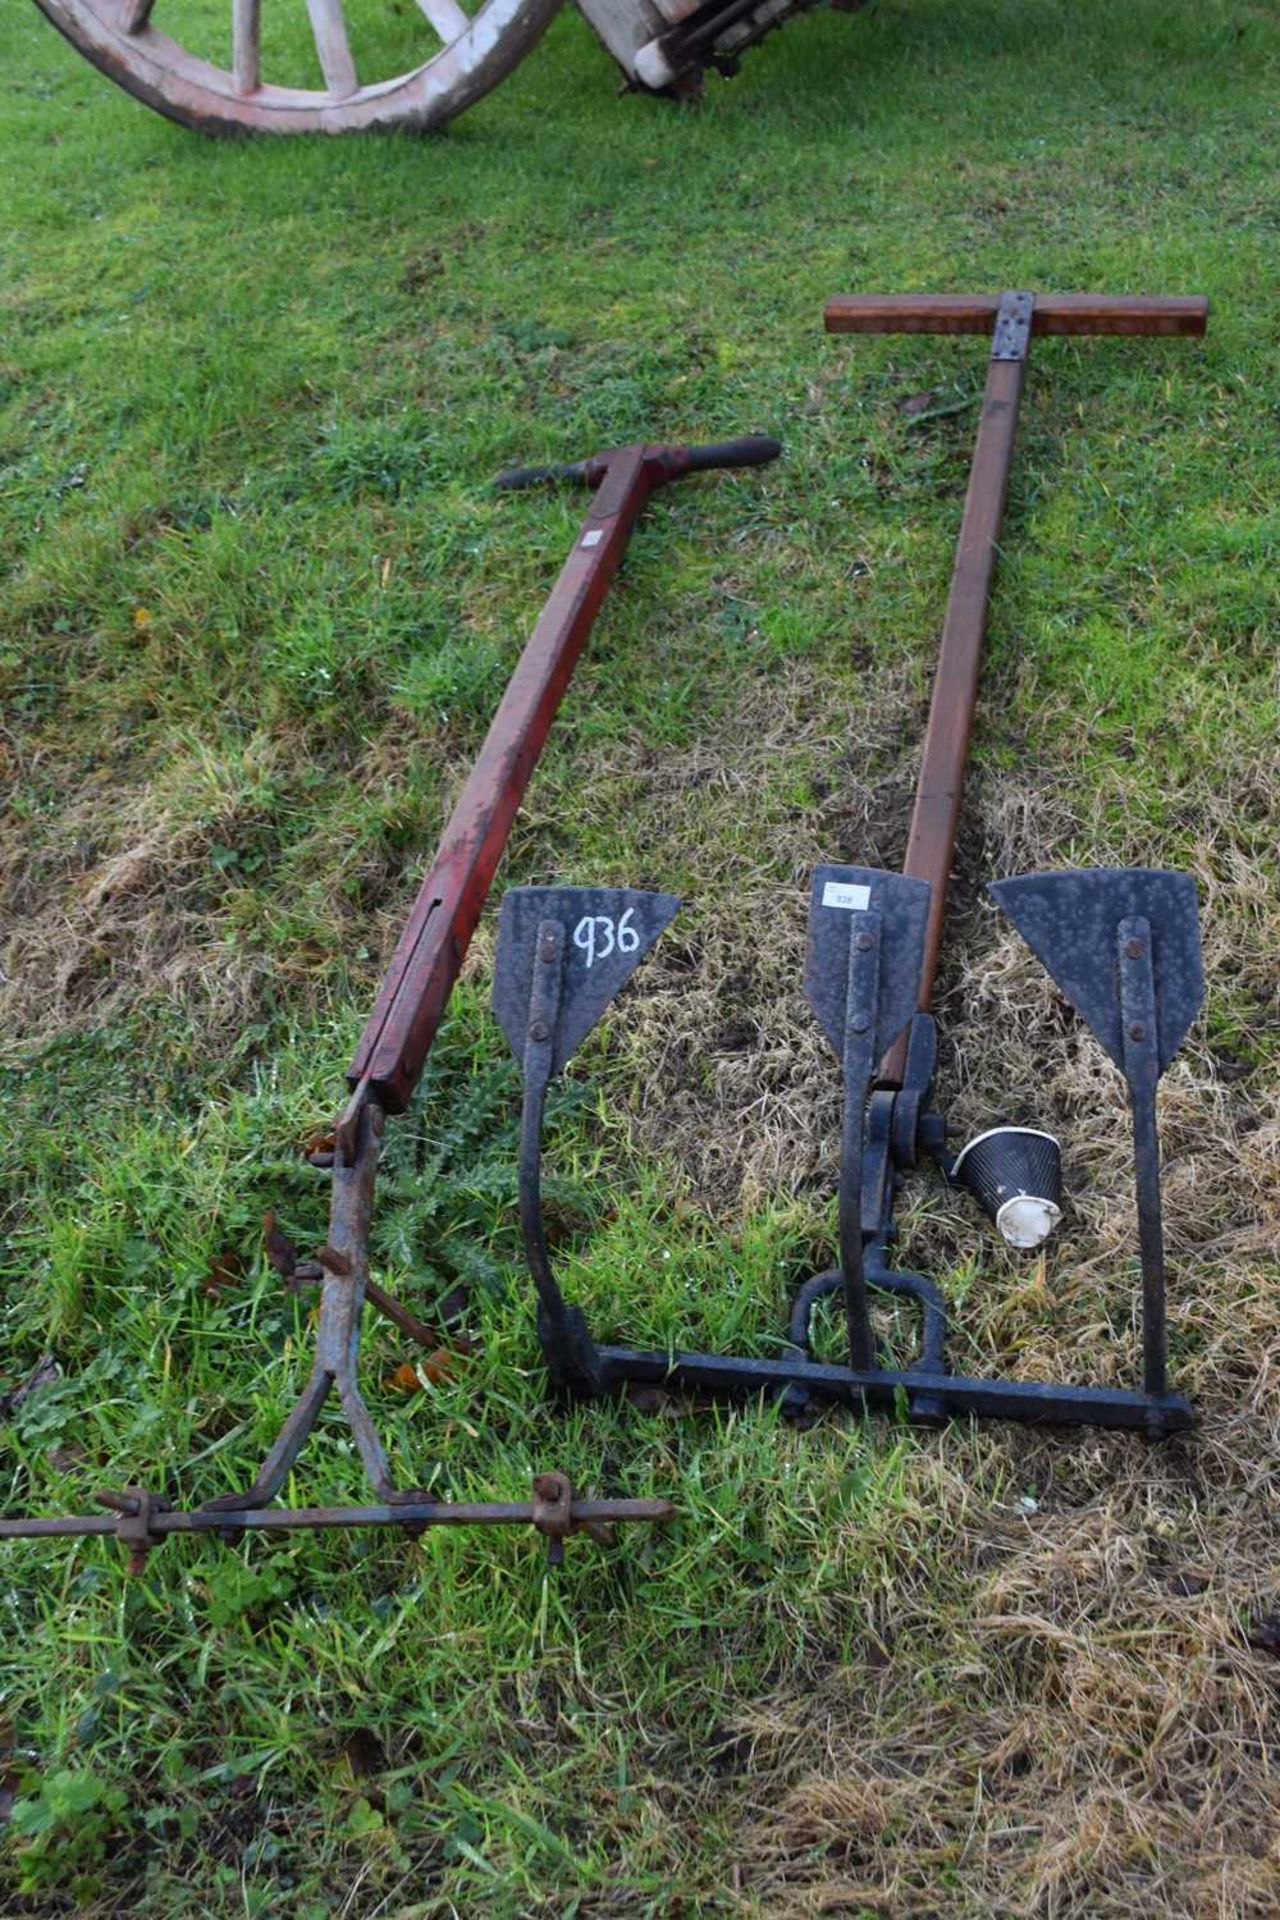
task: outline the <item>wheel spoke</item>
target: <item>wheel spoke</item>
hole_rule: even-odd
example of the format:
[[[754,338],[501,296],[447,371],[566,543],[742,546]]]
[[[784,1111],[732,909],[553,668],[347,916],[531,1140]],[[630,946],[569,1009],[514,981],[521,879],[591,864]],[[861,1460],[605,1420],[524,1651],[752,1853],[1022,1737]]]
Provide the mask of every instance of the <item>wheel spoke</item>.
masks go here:
[[[233,56],[233,77],[237,91],[243,94],[253,93],[260,87],[260,20],[261,0],[232,0]]]
[[[359,40],[365,13],[402,12],[406,0],[351,0],[361,11],[353,21],[347,0],[277,0],[286,37],[305,19],[316,51],[301,47],[302,69],[274,84],[280,54],[261,0],[46,0],[36,4],[81,53],[146,105],[200,132],[251,130],[276,136],[398,126],[425,131],[443,126],[490,90],[519,63],[564,0],[415,0],[407,20],[411,34],[401,37],[414,62],[408,70],[388,74],[374,43]],[[641,0],[584,0],[587,5],[634,7]],[[182,43],[187,26],[199,28],[198,52]],[[703,1],[670,0],[671,12]],[[804,4],[806,0],[773,0],[777,5]],[[382,51],[400,44],[394,34]],[[200,20],[212,9],[218,20]]]
[[[306,0],[316,47],[327,89],[331,95],[341,98],[358,91],[358,79],[350,50],[341,0]]]
[[[418,4],[435,32],[446,45],[451,45],[470,27],[471,21],[456,0],[418,0]]]

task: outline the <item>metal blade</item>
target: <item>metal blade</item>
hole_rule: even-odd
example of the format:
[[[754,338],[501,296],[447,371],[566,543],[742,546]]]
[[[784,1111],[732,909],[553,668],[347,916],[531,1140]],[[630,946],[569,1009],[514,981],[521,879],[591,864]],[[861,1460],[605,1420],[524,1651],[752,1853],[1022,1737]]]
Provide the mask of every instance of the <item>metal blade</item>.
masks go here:
[[[560,1072],[677,912],[681,903],[671,895],[627,889],[534,887],[509,890],[502,903],[491,1007],[518,1061],[524,1059],[538,930],[543,921],[559,921],[565,929],[560,1005],[550,1071]]]
[[[1195,882],[1187,873],[1137,868],[1077,870],[1019,876],[990,884],[988,889],[1116,1065],[1125,1069],[1117,939],[1121,921],[1143,919],[1151,928],[1159,1070],[1162,1074],[1177,1053],[1204,1000],[1204,987]]]
[[[876,1059],[891,1045],[917,1009],[931,888],[927,882],[886,871],[849,866],[823,865],[812,875],[805,985],[811,1007],[837,1054],[843,1057],[849,986],[849,942],[858,914],[870,911],[880,917],[882,946],[872,1052]]]

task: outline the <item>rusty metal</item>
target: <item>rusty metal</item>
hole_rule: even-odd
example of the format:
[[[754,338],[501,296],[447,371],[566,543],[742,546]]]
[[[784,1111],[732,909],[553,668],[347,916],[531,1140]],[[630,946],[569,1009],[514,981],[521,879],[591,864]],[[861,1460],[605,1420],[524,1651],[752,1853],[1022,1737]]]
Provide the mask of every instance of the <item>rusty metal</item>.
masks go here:
[[[567,1476],[557,1472],[538,1475],[533,1482],[534,1498],[533,1525],[548,1541],[548,1565],[559,1565],[563,1558],[564,1543],[572,1528],[572,1488]]]
[[[365,1287],[365,1300],[413,1341],[431,1353],[438,1352],[446,1336],[419,1319],[394,1296],[366,1276]],[[294,1289],[321,1284],[325,1270],[321,1260],[303,1262],[293,1269],[291,1277]],[[451,1348],[460,1355],[470,1352],[470,1343],[463,1336],[453,1333],[447,1336]]]
[[[386,1117],[376,1103],[368,1103],[358,1117],[354,1156],[350,1166],[337,1160],[331,1172],[329,1237],[321,1264],[323,1272],[313,1368],[306,1387],[284,1424],[252,1485],[245,1492],[229,1494],[208,1504],[218,1512],[260,1507],[275,1496],[290,1472],[331,1391],[335,1389],[369,1481],[382,1499],[393,1497],[389,1464],[356,1378],[361,1319],[368,1273],[368,1239],[377,1166]]]
[[[168,1502],[140,1487],[130,1487],[119,1493],[107,1489],[95,1496],[100,1504],[116,1514],[116,1521],[110,1524],[128,1556],[127,1566],[130,1574],[139,1574],[144,1570],[148,1553],[162,1536],[159,1530],[160,1517],[169,1511]]]
[[[532,1526],[545,1534],[548,1529],[538,1521],[546,1510],[545,1495],[536,1492],[539,1481],[565,1479],[559,1474],[538,1476],[532,1502],[436,1502],[421,1494],[375,1505],[291,1509],[270,1507],[223,1512],[210,1507],[186,1511],[172,1510],[156,1497],[136,1488],[96,1496],[114,1514],[0,1519],[0,1538],[28,1538],[117,1536],[128,1551],[132,1560],[172,1534],[238,1535],[244,1533],[393,1526],[418,1528],[473,1525]],[[662,1498],[615,1499],[581,1498],[571,1493],[566,1534],[583,1530],[600,1539],[602,1529],[616,1522],[663,1522],[675,1516],[675,1505]]]
[[[584,480],[597,488],[579,534],[516,668],[419,893],[351,1067],[347,1102],[329,1137],[313,1141],[306,1157],[331,1183],[328,1236],[314,1260],[302,1263],[269,1214],[265,1222],[269,1257],[289,1282],[315,1282],[321,1288],[310,1376],[249,1487],[211,1500],[197,1513],[170,1512],[157,1497],[137,1488],[101,1496],[117,1518],[2,1519],[0,1537],[118,1533],[139,1568],[149,1547],[170,1533],[368,1525],[531,1524],[545,1534],[567,1503],[567,1531],[588,1530],[598,1539],[607,1520],[664,1520],[674,1511],[667,1501],[578,1501],[561,1477],[543,1477],[532,1504],[475,1506],[435,1502],[419,1489],[397,1490],[382,1441],[358,1385],[362,1308],[372,1303],[420,1345],[435,1346],[431,1330],[369,1278],[369,1231],[386,1116],[402,1111],[417,1083],[542,746],[639,515],[655,489],[697,471],[763,464],[781,454],[778,441],[754,436],[708,447],[633,445],[605,451],[556,476]],[[377,1506],[280,1510],[269,1507],[294,1468],[326,1402],[335,1394]],[[541,473],[502,477],[508,487],[551,476]]]
[[[418,1345],[430,1352],[437,1351],[441,1344],[440,1335],[419,1319],[396,1298],[366,1275],[365,1296],[367,1301]],[[451,1342],[455,1350],[460,1352],[469,1351],[469,1343],[454,1335]]]

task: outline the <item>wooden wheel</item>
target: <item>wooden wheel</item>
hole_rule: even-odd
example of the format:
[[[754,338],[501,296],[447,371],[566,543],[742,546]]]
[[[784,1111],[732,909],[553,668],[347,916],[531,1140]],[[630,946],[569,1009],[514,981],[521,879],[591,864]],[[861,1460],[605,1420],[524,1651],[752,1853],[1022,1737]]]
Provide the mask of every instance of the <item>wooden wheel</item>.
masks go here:
[[[209,40],[209,24],[196,0],[35,0],[46,16],[101,71],[157,111],[190,127],[211,132],[336,132],[395,126],[424,129],[442,125],[486,93],[517,65],[548,24],[561,0],[483,0],[470,17],[457,0],[416,0],[422,20],[408,6],[400,9],[433,43],[415,49],[428,57],[394,77],[362,82],[353,57],[343,0],[275,0],[275,9],[295,13],[295,27],[309,28],[308,65],[318,60],[324,90],[263,82],[262,0],[219,0],[218,26],[224,38],[227,68],[190,50],[152,24],[153,12],[177,31],[195,27]],[[395,42],[403,43],[403,28],[396,28]]]

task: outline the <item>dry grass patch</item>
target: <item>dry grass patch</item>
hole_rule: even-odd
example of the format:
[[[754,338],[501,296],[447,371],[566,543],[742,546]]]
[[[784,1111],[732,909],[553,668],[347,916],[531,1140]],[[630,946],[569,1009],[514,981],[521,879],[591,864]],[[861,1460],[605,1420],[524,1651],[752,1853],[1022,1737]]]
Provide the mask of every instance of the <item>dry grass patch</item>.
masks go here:
[[[178,999],[217,1029],[240,1016],[251,1002],[263,962],[236,950],[221,910],[219,849],[231,856],[254,811],[253,785],[272,778],[275,756],[269,744],[259,742],[235,765],[195,747],[169,762],[161,776],[121,788],[108,780],[92,780],[71,796],[58,816],[5,835],[0,880],[6,935],[0,1015],[7,1032],[27,1046],[51,1035],[107,1020],[154,995]]]
[[[1245,1416],[1219,1400],[1201,1408],[1217,1439],[1153,1452],[1123,1440],[948,1436],[915,1460],[909,1485],[920,1519],[895,1544],[892,1579],[875,1598],[864,1659],[829,1675],[813,1693],[788,1691],[742,1720],[756,1758],[745,1814],[747,1877],[763,1914],[1112,1915],[1263,1916],[1274,1912],[1280,1867],[1275,1655],[1249,1645],[1259,1612],[1278,1599],[1271,1552],[1277,1511],[1241,1455],[1259,1462],[1280,1440],[1275,1393]]]

